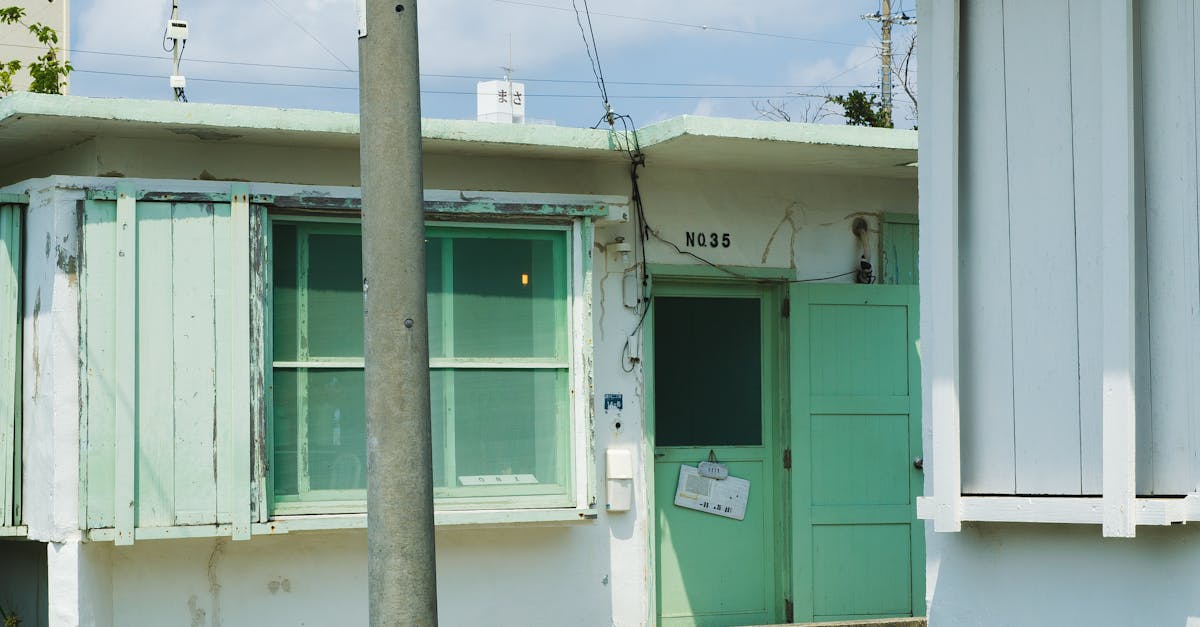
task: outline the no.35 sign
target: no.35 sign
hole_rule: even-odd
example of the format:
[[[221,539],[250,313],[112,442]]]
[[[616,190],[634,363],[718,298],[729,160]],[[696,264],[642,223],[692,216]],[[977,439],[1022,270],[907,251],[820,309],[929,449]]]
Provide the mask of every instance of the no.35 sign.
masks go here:
[[[731,235],[726,233],[691,231],[685,231],[685,246],[691,247],[710,248],[729,248],[731,245]]]

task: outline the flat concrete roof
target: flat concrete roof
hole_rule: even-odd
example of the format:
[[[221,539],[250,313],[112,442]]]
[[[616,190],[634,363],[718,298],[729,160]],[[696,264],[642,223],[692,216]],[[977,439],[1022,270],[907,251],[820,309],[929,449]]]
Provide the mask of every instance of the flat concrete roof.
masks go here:
[[[0,167],[50,153],[98,136],[193,142],[209,142],[358,150],[359,123],[357,114],[310,110],[148,100],[95,98],[18,92],[0,99]],[[917,135],[915,131],[689,116],[683,116],[645,126],[636,133],[649,165],[660,163],[686,167],[852,174],[893,178],[916,178]],[[621,149],[625,136],[604,130],[537,125],[522,125],[424,118],[421,124],[426,152],[441,153],[575,159],[620,162],[626,158]]]

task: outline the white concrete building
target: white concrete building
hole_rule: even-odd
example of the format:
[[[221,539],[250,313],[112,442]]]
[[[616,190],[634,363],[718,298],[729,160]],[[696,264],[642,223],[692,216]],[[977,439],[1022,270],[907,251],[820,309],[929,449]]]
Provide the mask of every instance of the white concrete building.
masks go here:
[[[22,66],[12,79],[13,91],[24,91],[30,89],[31,79],[28,70],[28,65],[46,52],[46,48],[29,32],[27,27],[21,24],[0,24],[0,62],[20,61]],[[50,27],[58,36],[59,45],[56,49],[56,55],[59,61],[69,61],[70,23],[70,0],[6,0],[3,6],[13,6],[25,9],[26,15],[22,21],[26,24],[40,24]],[[63,81],[68,85],[61,92],[69,94],[69,78]]]
[[[916,294],[916,136],[915,132],[684,117],[653,125],[632,136],[599,130],[425,120],[424,141],[431,332],[439,609],[443,625],[723,625],[923,614],[925,534],[914,513],[921,486]],[[0,603],[31,625],[362,625],[367,623],[359,231],[357,117],[339,113],[17,94],[0,101],[0,302],[0,525]],[[732,478],[684,482],[692,509],[675,505],[680,472],[712,456]],[[639,145],[646,165],[630,165]]]
[[[1200,15],[1194,2],[1169,0],[1047,1],[923,0],[920,5],[922,93],[920,130],[921,291],[928,497],[920,501],[920,516],[931,521],[927,538],[929,617],[931,625],[1191,625],[1200,620],[1199,569],[1200,404],[1196,384],[1200,351],[1200,205],[1197,163],[1197,31]]]

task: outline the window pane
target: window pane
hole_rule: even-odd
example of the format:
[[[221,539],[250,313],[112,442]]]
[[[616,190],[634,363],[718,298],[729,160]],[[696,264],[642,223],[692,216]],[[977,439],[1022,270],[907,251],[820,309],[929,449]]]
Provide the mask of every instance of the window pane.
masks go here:
[[[434,295],[431,283],[430,303],[443,308],[440,312],[431,311],[431,326],[441,324],[438,344],[431,343],[431,356],[467,358],[520,357],[565,358],[564,341],[566,326],[566,285],[563,250],[565,246],[561,238],[545,239],[443,237],[440,259],[450,260],[449,272],[442,261],[438,295]]]
[[[296,226],[291,224],[278,223],[273,226],[272,249],[272,259],[273,275],[272,279],[273,337],[272,343],[273,359],[279,361],[293,361],[298,359],[297,276]]]
[[[310,490],[327,490],[366,489],[366,453],[364,383],[362,370],[322,370],[308,370],[307,447]]]
[[[277,495],[299,495],[304,498],[304,484],[307,479],[307,490],[365,490],[366,463],[364,394],[363,371],[358,369],[277,369],[273,371],[274,391],[274,487]],[[302,437],[307,455],[306,465],[299,458],[301,449],[296,445]]]
[[[445,310],[444,303],[447,299],[445,294],[444,267],[448,268],[449,264],[443,264],[443,251],[448,250],[450,245],[443,239],[429,236],[426,240],[426,281],[429,345],[431,357],[440,357],[448,354],[443,342],[453,334],[444,334],[444,320]]]
[[[544,493],[545,484],[562,484],[566,482],[568,441],[567,370],[440,370],[433,374],[435,396],[432,400],[435,439],[441,441],[434,461],[443,468],[436,474],[439,487],[490,485],[504,486],[505,494],[519,493],[528,485],[530,493]],[[453,434],[453,442],[447,442],[446,434]]]
[[[760,300],[751,298],[702,298],[656,297],[654,301],[654,378],[656,446],[695,446],[758,445],[762,444],[760,312]]]
[[[299,404],[297,396],[297,371],[288,369],[276,369],[272,375],[274,412],[273,417],[273,460],[271,469],[274,480],[274,490],[277,495],[298,495],[297,467],[298,461],[297,432],[297,411]]]
[[[313,357],[361,357],[363,353],[363,312],[361,236],[336,234],[309,234],[308,239],[308,354]]]

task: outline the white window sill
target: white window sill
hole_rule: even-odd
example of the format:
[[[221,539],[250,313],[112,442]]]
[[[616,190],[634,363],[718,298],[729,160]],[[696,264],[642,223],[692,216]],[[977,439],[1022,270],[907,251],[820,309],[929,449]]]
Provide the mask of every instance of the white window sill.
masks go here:
[[[20,537],[28,535],[28,528],[25,526],[20,526],[6,527],[0,526],[0,537]]]
[[[1104,502],[1101,497],[1051,497],[963,496],[958,500],[962,522],[998,522],[1084,524],[1101,525],[1103,521]],[[1200,520],[1200,494],[1192,494],[1185,497],[1169,498],[1156,497],[1137,498],[1135,502],[1135,525],[1163,526]],[[917,515],[919,519],[930,520],[934,519],[935,503],[933,497],[917,497]]]
[[[567,508],[552,509],[439,511],[434,513],[435,527],[553,526],[593,521],[597,516],[597,509]],[[251,531],[252,536],[285,534],[295,532],[355,529],[365,529],[367,525],[367,514],[326,514],[322,515],[294,515],[277,517],[266,523],[253,523]],[[134,534],[135,541],[178,538],[224,537],[232,535],[231,524],[137,528]],[[111,528],[88,530],[87,536],[90,541],[107,542],[115,540],[116,530]],[[8,529],[18,529],[22,532],[10,535],[23,535],[23,528],[0,528],[0,537]]]

